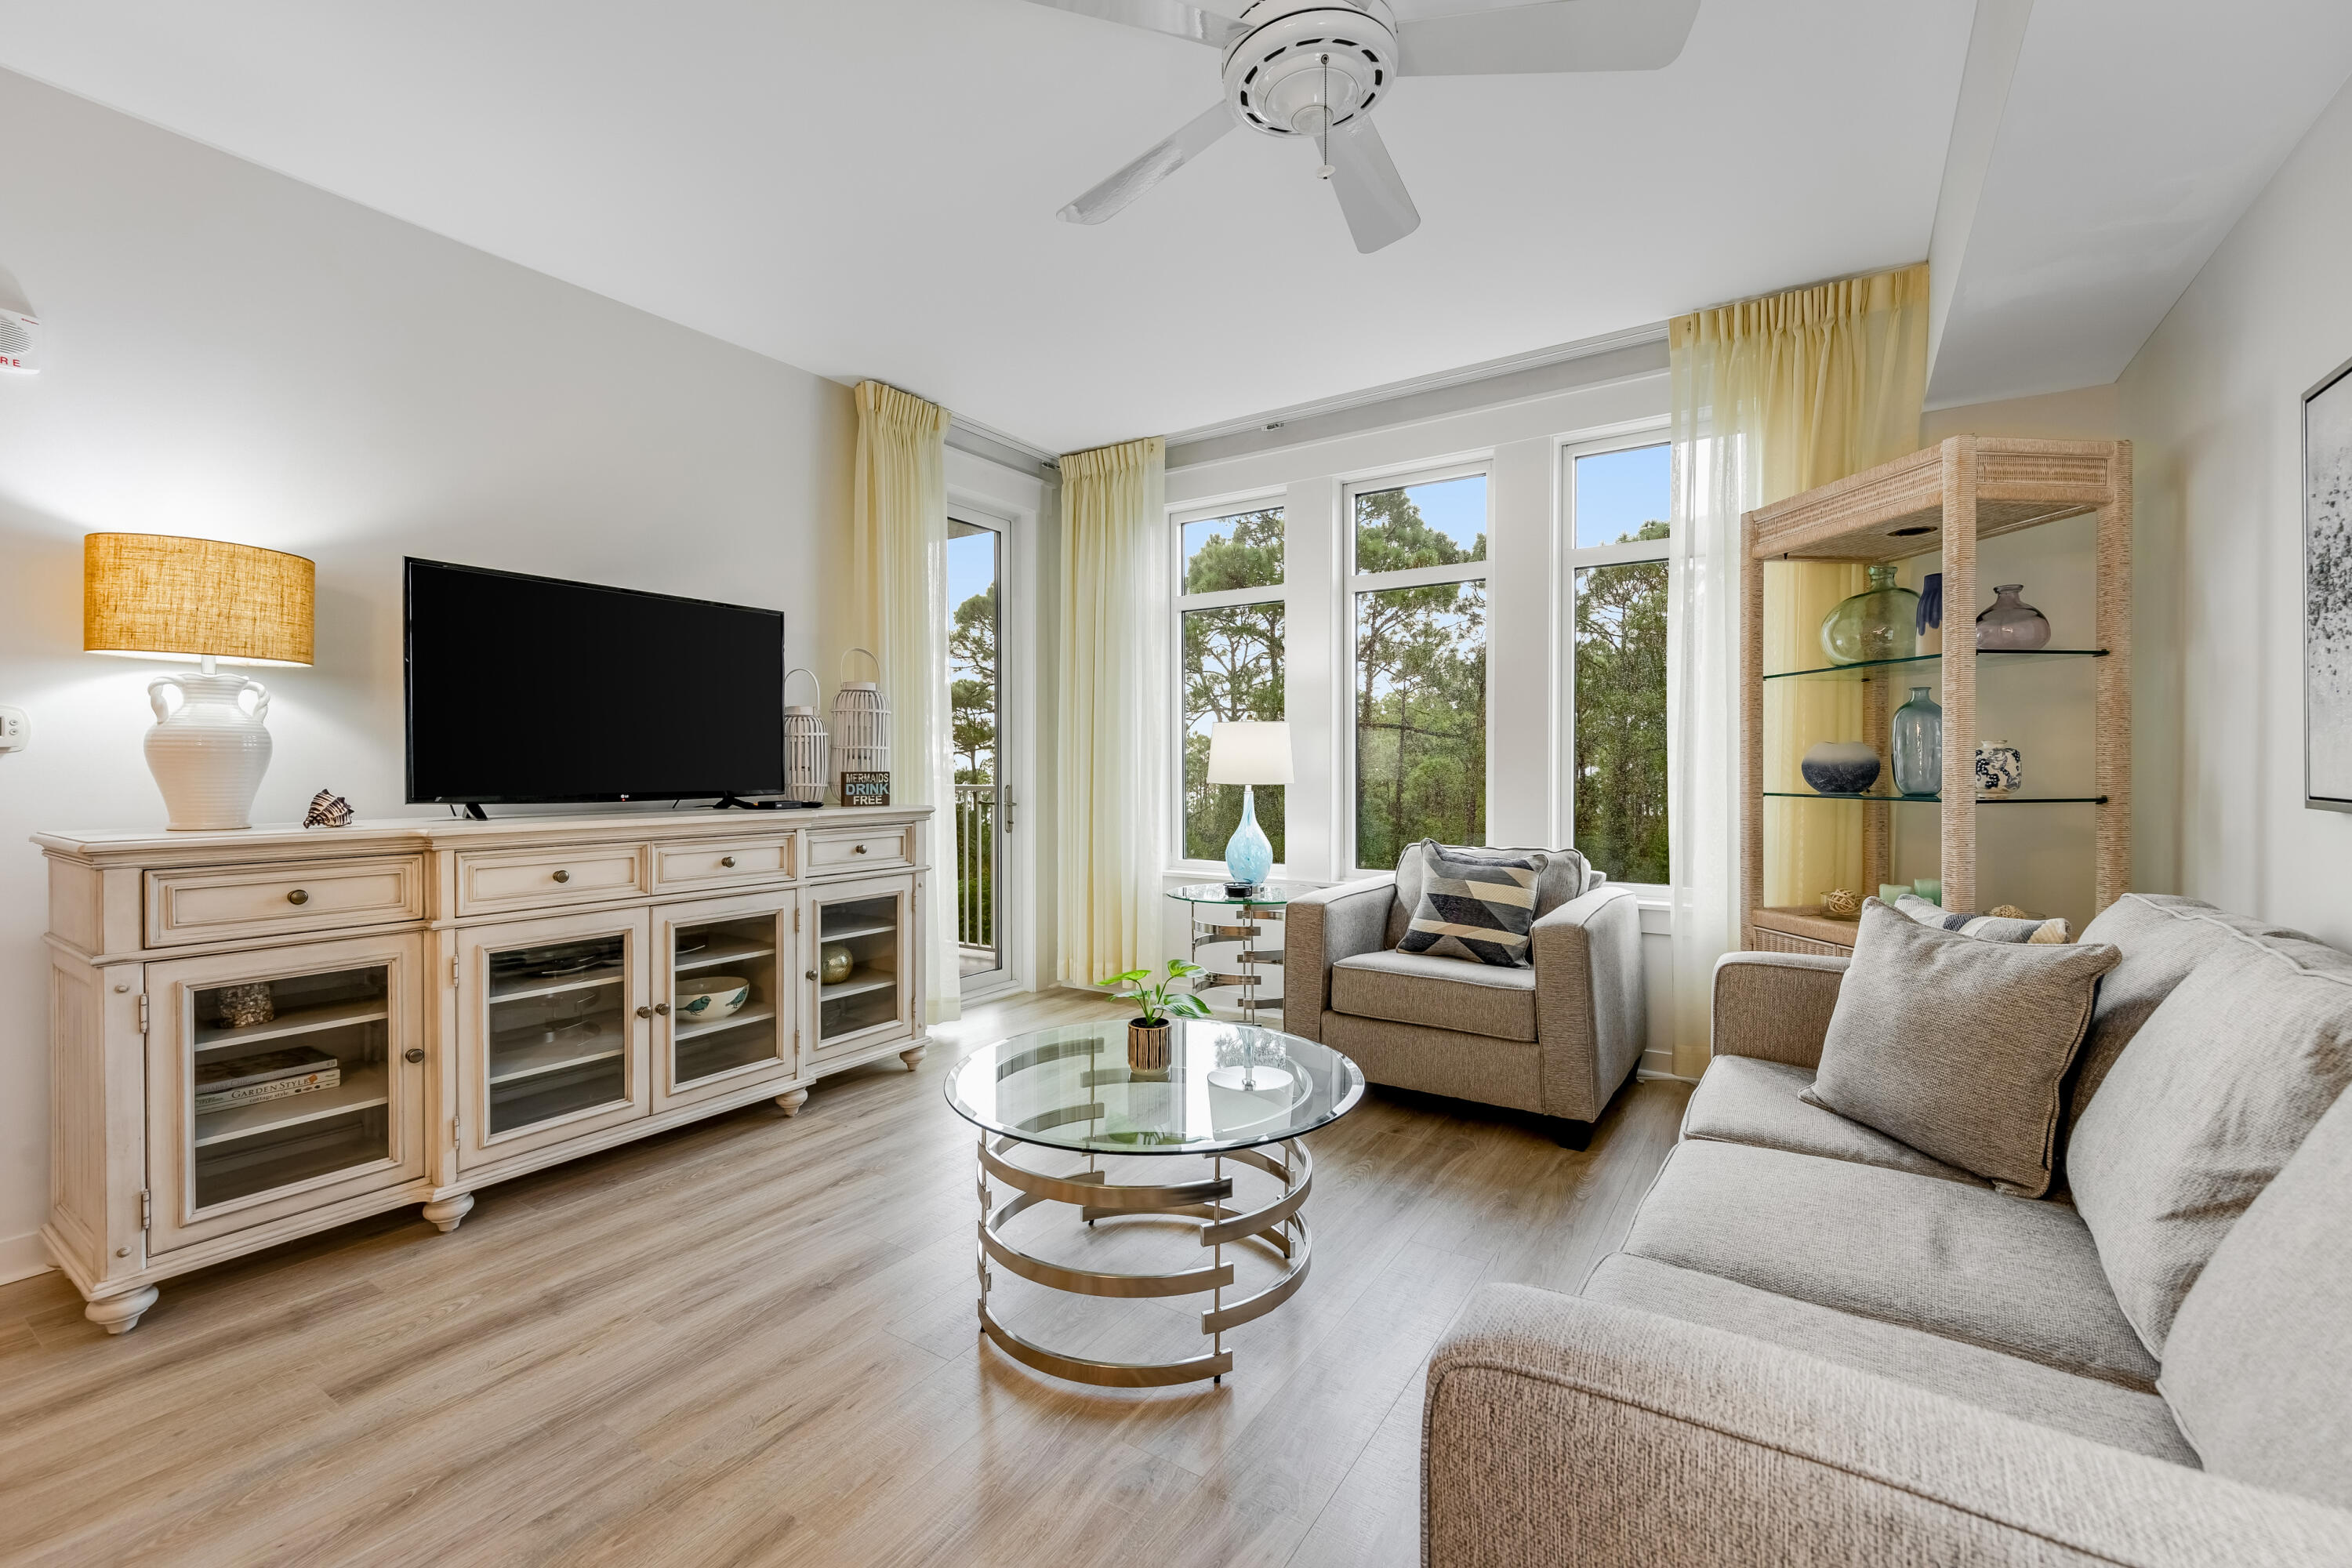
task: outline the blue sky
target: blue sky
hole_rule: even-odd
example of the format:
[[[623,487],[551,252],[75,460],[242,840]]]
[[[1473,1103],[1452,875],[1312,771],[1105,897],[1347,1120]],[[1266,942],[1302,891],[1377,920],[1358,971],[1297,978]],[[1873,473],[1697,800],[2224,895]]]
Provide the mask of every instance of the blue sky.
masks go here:
[[[1644,521],[1668,518],[1671,495],[1670,444],[1662,444],[1578,458],[1575,464],[1577,547],[1615,542],[1637,532]]]
[[[949,586],[948,604],[950,614],[974,594],[984,592],[995,576],[995,534],[984,531],[962,537],[950,539],[947,545]]]

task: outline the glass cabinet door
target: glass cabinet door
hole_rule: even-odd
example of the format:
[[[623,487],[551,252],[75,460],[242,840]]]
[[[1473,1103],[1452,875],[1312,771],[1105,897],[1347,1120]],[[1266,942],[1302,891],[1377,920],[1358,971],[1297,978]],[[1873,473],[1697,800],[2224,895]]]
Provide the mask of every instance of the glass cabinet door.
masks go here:
[[[809,977],[816,982],[818,1016],[814,1049],[820,1053],[874,1044],[912,1031],[912,877],[879,878],[819,887],[809,895],[814,912]]]
[[[160,1188],[149,1244],[158,1251],[422,1173],[422,1044],[414,1018],[418,937],[397,936],[157,964],[148,975],[151,1007],[161,1005],[162,1026],[150,1031],[151,1082],[170,1099],[149,1121],[163,1148],[150,1152]]]
[[[661,1065],[655,1093],[656,1110],[739,1086],[754,1078],[790,1076],[797,1065],[796,983],[793,958],[799,895],[787,893],[711,900],[656,910],[656,1056]]]
[[[647,1113],[650,1105],[644,1068],[644,1025],[653,1015],[642,997],[644,915],[632,911],[473,928],[461,934],[460,971],[474,983],[464,1007],[465,1067],[468,1093],[460,1130],[461,1163],[478,1163]]]

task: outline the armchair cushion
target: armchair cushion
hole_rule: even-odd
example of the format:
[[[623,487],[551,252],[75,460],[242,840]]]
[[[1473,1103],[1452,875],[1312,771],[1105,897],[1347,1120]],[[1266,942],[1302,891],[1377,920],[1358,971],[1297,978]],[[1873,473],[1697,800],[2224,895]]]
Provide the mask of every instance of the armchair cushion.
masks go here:
[[[1501,967],[1425,954],[1380,951],[1342,958],[1331,966],[1331,1009],[1338,1013],[1520,1041],[1536,1040],[1536,970],[1526,966]]]
[[[1397,950],[1505,968],[1527,962],[1528,929],[1535,920],[1536,883],[1549,858],[1546,854],[1471,849],[1423,842],[1421,889]]]
[[[1573,849],[1547,849],[1537,847],[1507,847],[1477,850],[1474,853],[1549,858],[1540,865],[1536,886],[1535,917],[1538,919],[1601,885],[1606,879],[1591,869],[1580,853]],[[1435,846],[1431,839],[1408,845],[1400,856],[1393,881],[1393,900],[1388,911],[1384,944],[1394,949],[1402,941],[1420,899],[1425,875],[1425,850]]]

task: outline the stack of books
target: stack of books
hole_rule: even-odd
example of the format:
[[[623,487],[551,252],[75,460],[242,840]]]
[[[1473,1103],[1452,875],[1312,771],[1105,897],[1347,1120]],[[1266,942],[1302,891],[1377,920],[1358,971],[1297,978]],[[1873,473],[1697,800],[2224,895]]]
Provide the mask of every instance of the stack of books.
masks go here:
[[[285,1098],[339,1086],[341,1062],[335,1058],[313,1047],[299,1047],[195,1064],[194,1110],[199,1113]]]

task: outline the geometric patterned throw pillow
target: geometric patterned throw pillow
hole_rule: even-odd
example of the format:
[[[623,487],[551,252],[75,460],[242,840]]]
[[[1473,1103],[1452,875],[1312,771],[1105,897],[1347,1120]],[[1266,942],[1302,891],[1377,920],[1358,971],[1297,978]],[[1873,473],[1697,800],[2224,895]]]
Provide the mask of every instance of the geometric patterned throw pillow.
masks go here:
[[[1465,960],[1505,968],[1525,964],[1535,915],[1538,879],[1550,857],[1539,852],[1507,852],[1423,842],[1423,889],[1396,951]]]

